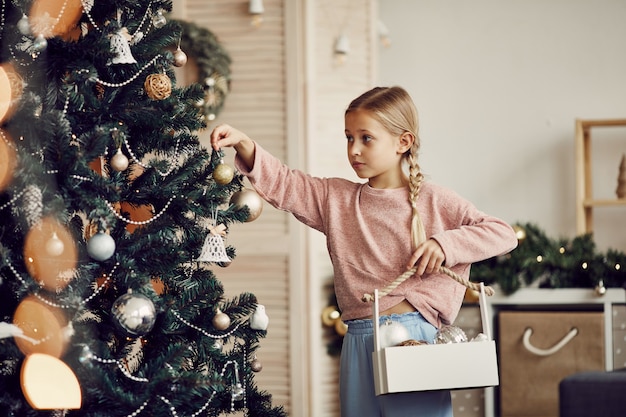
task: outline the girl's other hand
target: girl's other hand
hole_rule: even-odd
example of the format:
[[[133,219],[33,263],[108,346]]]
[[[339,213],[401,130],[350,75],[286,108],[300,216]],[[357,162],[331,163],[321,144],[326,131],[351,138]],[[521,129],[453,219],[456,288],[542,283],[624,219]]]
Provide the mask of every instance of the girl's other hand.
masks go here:
[[[409,260],[408,269],[416,267],[416,275],[420,276],[426,273],[438,272],[439,269],[443,264],[445,260],[445,255],[441,247],[437,241],[433,239],[428,239],[428,240],[419,245]]]

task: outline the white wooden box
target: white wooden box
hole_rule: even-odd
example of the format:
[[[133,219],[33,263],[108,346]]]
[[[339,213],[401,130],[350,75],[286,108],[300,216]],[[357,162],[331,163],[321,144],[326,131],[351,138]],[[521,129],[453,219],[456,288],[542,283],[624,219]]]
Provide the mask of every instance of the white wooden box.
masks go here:
[[[397,346],[381,348],[379,326],[378,290],[374,291],[374,341],[373,364],[375,388],[376,395],[401,392],[487,387],[499,385],[496,345],[491,333],[484,289],[481,284],[480,304],[483,332],[487,337],[487,341],[409,346]]]

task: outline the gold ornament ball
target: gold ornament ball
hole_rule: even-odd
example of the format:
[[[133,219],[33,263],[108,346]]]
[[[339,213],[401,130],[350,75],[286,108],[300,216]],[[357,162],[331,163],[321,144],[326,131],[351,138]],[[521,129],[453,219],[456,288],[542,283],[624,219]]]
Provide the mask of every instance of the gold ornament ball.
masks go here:
[[[127,169],[129,165],[129,161],[127,157],[122,153],[120,149],[119,148],[115,155],[111,158],[110,163],[112,169],[118,172],[121,172]]]
[[[174,66],[178,67],[182,67],[186,64],[188,59],[186,53],[184,52],[179,48],[173,54],[174,58],[173,62]]]
[[[226,185],[230,183],[234,177],[235,170],[230,165],[223,163],[219,163],[221,164],[217,165],[213,172],[213,178],[218,184],[222,185]]]
[[[218,310],[218,311],[214,317],[212,322],[214,327],[218,330],[224,330],[228,329],[231,323],[231,321],[228,315]]]
[[[253,221],[259,217],[262,211],[263,206],[263,202],[259,195],[253,190],[249,189],[243,189],[243,190],[236,192],[231,196],[230,203],[236,207],[240,209],[247,207],[249,211],[248,218],[244,221],[249,222]]]
[[[261,371],[263,367],[261,362],[255,357],[251,362],[250,365],[252,371],[255,372],[259,372]]]

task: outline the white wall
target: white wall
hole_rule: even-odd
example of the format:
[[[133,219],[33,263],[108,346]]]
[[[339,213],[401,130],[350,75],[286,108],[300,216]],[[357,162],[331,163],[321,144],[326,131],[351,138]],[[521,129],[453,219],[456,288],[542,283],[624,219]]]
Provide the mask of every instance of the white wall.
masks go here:
[[[380,85],[402,85],[412,94],[420,112],[422,147],[421,161],[424,172],[434,181],[455,189],[485,211],[509,221],[535,223],[553,237],[572,237],[576,234],[575,220],[574,122],[576,118],[590,119],[626,118],[626,1],[620,0],[440,0],[381,0],[379,4],[380,21],[388,28],[391,45],[380,49]],[[594,140],[594,197],[615,198],[618,168],[622,153],[626,152],[626,129],[612,129],[597,133],[601,140]],[[599,249],[610,247],[626,251],[626,205],[618,208],[596,209],[595,236]]]

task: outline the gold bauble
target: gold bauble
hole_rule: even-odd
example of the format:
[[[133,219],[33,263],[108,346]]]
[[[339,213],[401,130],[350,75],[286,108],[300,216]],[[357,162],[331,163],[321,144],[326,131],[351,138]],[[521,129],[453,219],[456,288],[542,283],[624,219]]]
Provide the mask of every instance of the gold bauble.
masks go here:
[[[173,62],[174,66],[178,67],[182,67],[186,64],[188,59],[186,53],[179,48],[181,47],[178,47],[176,51],[173,54],[173,58],[174,58]]]
[[[151,74],[146,77],[144,84],[144,88],[148,96],[149,97],[154,100],[162,100],[168,98],[171,94],[171,81],[169,77],[165,74]]]
[[[254,190],[248,189],[243,189],[240,191],[236,192],[231,196],[230,203],[234,205],[237,209],[242,209],[247,206],[249,212],[248,218],[244,221],[250,222],[258,218],[262,211],[263,205],[263,201],[260,197]]]
[[[223,163],[219,163],[221,164],[217,165],[213,172],[213,178],[218,184],[222,185],[226,185],[230,183],[234,177],[235,170],[230,165]]]
[[[218,310],[214,317],[212,322],[214,327],[218,330],[224,330],[228,329],[231,323],[231,321],[230,317],[226,314]]]

